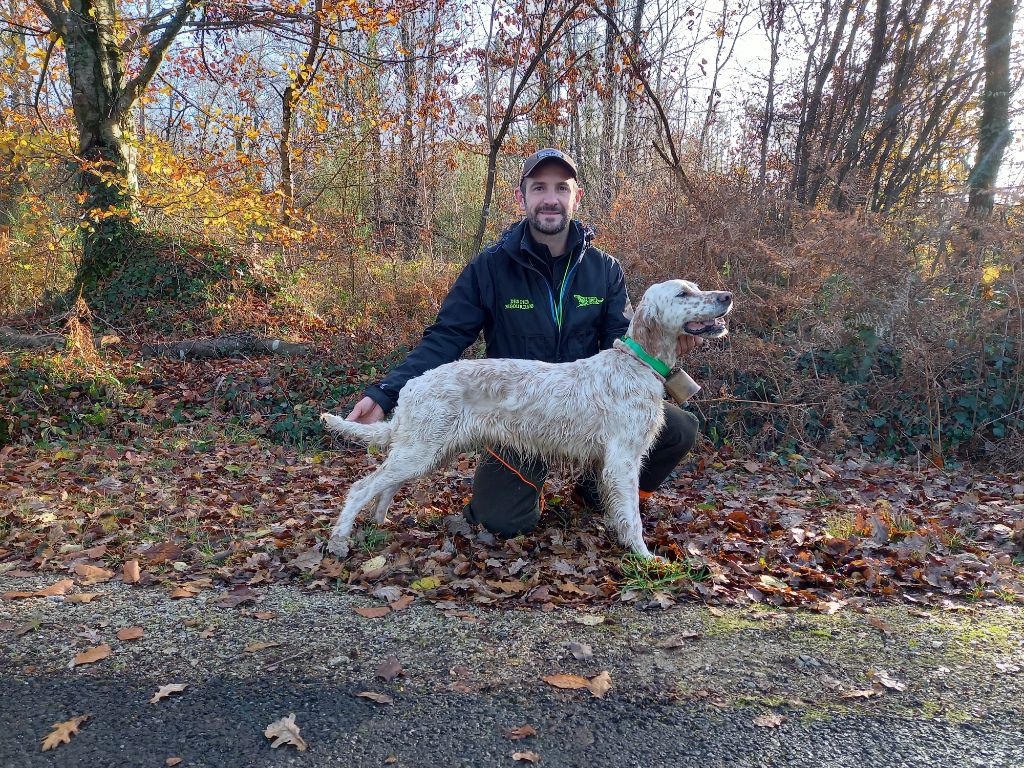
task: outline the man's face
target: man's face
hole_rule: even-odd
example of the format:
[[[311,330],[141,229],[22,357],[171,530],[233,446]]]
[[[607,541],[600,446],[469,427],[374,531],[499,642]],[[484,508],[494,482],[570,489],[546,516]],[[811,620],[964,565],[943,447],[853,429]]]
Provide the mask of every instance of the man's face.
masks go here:
[[[567,169],[560,162],[545,162],[530,175],[516,191],[516,198],[533,228],[542,234],[555,235],[565,230],[580,202],[583,192]]]

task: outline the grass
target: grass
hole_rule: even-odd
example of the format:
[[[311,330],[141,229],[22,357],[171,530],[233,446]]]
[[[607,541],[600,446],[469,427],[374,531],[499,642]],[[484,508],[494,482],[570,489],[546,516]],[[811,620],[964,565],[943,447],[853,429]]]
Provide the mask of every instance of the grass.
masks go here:
[[[710,571],[705,564],[698,560],[690,558],[684,560],[670,561],[645,559],[633,554],[623,556],[620,566],[622,579],[619,583],[620,592],[633,591],[649,592],[670,591],[680,588],[686,583],[704,581],[710,578]]]

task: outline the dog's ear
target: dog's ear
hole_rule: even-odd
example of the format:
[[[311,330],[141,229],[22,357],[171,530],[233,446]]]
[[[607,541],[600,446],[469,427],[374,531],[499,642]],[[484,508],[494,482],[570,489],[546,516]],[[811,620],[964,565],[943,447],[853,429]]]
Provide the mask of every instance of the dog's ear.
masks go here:
[[[628,333],[643,349],[649,349],[660,340],[655,319],[645,303],[641,301],[635,309]]]

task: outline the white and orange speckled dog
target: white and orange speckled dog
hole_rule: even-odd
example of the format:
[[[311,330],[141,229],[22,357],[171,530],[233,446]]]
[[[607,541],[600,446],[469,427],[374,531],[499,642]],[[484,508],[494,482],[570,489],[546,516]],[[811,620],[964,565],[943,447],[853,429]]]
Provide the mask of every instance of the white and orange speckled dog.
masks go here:
[[[406,383],[392,420],[364,426],[327,413],[320,417],[327,429],[365,443],[390,447],[387,457],[373,473],[352,485],[328,543],[329,552],[346,556],[356,514],[376,499],[376,521],[383,522],[393,497],[403,483],[426,474],[459,453],[489,445],[501,445],[551,461],[566,460],[575,465],[600,467],[598,475],[608,523],[623,546],[644,557],[653,557],[645,543],[639,508],[638,480],[641,463],[663,423],[664,379],[628,345],[618,339],[613,347],[586,359],[560,364],[514,359],[461,360],[437,367]],[[671,367],[676,364],[678,336],[686,334],[717,338],[728,334],[724,316],[732,309],[732,293],[700,290],[692,281],[672,280],[650,286],[636,309],[627,333],[646,353]]]

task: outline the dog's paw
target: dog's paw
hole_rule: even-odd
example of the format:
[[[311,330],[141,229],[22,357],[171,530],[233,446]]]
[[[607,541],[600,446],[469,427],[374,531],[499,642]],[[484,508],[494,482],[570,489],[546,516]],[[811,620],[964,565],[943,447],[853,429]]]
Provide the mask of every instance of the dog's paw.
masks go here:
[[[348,538],[332,536],[328,541],[327,546],[328,552],[339,559],[344,559],[349,555],[351,542]]]

